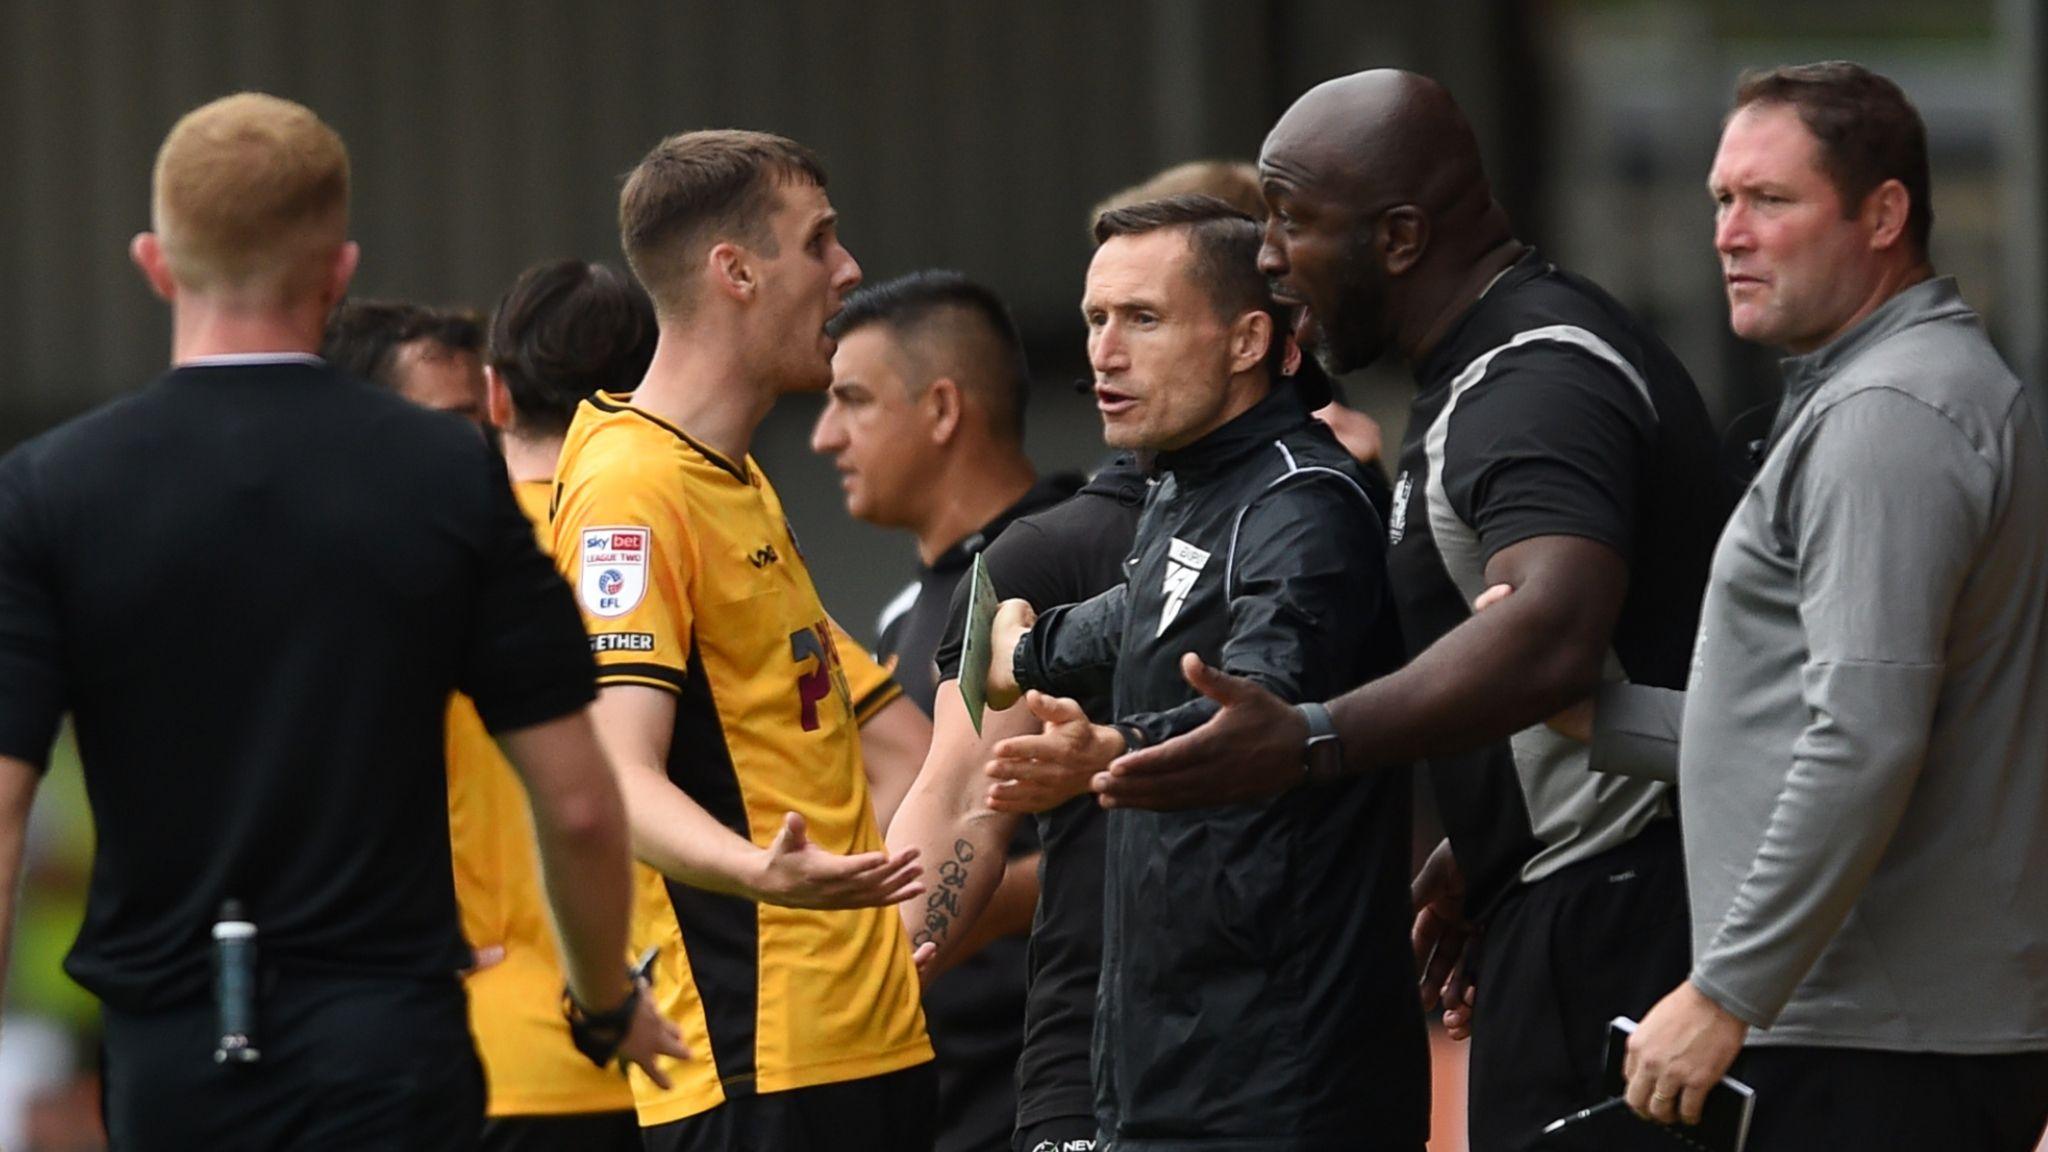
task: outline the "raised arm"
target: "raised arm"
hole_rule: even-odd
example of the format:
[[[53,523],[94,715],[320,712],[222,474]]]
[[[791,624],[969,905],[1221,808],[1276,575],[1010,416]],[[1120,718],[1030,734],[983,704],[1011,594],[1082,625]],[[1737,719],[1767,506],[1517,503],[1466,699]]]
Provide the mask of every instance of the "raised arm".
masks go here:
[[[990,747],[1005,737],[1034,731],[1038,723],[1025,707],[984,713],[982,733],[975,732],[953,679],[939,683],[930,751],[888,833],[891,850],[918,852],[927,894],[900,906],[912,943],[920,948],[920,972],[928,978],[970,955],[981,942],[1026,928],[1036,904],[1035,874],[1024,883],[1006,879],[1012,871],[1029,872],[1028,868],[1009,869],[1006,853],[1019,824],[1017,815],[994,811],[986,804],[987,782],[981,771]],[[992,902],[997,905],[989,926],[982,924]],[[1028,892],[1004,892],[1005,888],[1029,887]]]

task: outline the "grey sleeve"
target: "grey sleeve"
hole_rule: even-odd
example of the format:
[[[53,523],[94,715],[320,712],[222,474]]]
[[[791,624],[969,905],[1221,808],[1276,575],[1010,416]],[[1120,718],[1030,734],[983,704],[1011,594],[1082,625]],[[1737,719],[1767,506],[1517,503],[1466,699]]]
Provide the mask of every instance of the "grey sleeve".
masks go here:
[[[1704,993],[1752,1026],[1769,1027],[1852,909],[1893,836],[1921,771],[1941,686],[1951,611],[1992,517],[1996,479],[1990,464],[1943,413],[1901,392],[1874,388],[1848,397],[1817,417],[1793,450],[1778,515],[1780,536],[1797,555],[1800,620],[1808,650],[1798,684],[1809,720],[1792,747],[1790,765],[1760,844],[1721,923],[1698,952],[1691,982]]]
[[[1676,784],[1678,769],[1679,735],[1685,692],[1622,681],[1602,685],[1595,695],[1589,765],[1593,771]]]

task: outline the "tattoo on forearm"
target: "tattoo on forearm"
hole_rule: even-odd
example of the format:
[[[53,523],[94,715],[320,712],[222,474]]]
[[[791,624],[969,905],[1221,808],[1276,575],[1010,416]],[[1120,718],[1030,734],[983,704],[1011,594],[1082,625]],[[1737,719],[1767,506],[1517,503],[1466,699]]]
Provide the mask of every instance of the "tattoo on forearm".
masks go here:
[[[944,944],[954,921],[960,914],[960,896],[967,884],[969,872],[968,865],[974,860],[976,853],[973,845],[965,839],[955,839],[953,858],[942,862],[938,869],[939,882],[926,897],[924,926],[911,937],[914,945],[929,943]]]

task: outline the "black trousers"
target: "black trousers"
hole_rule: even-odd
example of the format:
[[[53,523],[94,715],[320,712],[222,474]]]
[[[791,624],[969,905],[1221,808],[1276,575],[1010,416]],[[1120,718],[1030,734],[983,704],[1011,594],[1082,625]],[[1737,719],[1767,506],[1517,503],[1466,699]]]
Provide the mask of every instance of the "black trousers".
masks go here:
[[[1975,1056],[1776,1046],[1746,1048],[1731,1073],[1757,1090],[1748,1150],[1763,1152],[2033,1152],[2048,1122],[2048,1052]]]
[[[731,1099],[705,1113],[641,1130],[646,1152],[930,1152],[936,1135],[937,1075],[931,1062],[875,1077]]]
[[[260,1002],[259,1062],[247,1065],[216,1065],[217,1020],[211,1001],[162,1012],[136,1014],[104,1009],[104,1111],[111,1148],[126,1152],[321,1150],[424,1152],[474,1149],[483,1122],[484,1080],[468,1030],[463,992],[452,975],[445,981],[283,978]]]
[[[1686,978],[1690,967],[1689,912],[1676,820],[1656,822],[1632,840],[1592,859],[1581,861],[1509,895],[1488,919],[1476,976],[1476,1007],[1468,1073],[1468,1117],[1470,1152],[1517,1152],[1530,1148],[1545,1124],[1605,1099],[1601,1081],[1607,1023],[1618,1014],[1637,1019]],[[1669,1152],[1669,1136],[1646,1130],[1641,1149]]]
[[[479,1152],[640,1152],[642,1144],[636,1112],[628,1110],[555,1115],[525,1115],[494,1118],[485,1122]]]

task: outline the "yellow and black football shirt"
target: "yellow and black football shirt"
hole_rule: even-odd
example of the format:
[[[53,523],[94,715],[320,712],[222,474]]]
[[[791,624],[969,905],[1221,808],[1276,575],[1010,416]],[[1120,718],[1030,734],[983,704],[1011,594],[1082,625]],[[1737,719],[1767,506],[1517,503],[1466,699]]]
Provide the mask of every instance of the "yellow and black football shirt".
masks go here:
[[[578,593],[602,685],[646,685],[678,695],[667,773],[675,785],[736,833],[766,847],[790,810],[805,816],[811,840],[838,854],[882,849],[872,810],[858,739],[857,713],[834,626],[821,605],[777,496],[751,459],[731,462],[662,420],[602,393],[580,406],[559,459],[553,523],[555,561]],[[730,1098],[881,1075],[931,1060],[907,938],[895,908],[821,912],[768,906],[671,882],[642,867],[633,948],[659,947],[653,994],[698,1057],[663,1064],[675,1087],[662,1092],[636,1070],[631,1076],[642,1125],[658,1125],[704,1112]],[[894,690],[871,685],[865,704],[877,710]]]
[[[547,914],[528,799],[523,786],[467,698],[458,694],[449,704],[446,741],[451,839],[457,902],[463,932],[472,947],[501,946],[504,960],[466,977],[470,1024],[486,1073],[489,1092],[487,1114],[493,1117],[622,1111],[633,1108],[631,1088],[617,1071],[597,1068],[574,1048],[560,1005],[565,978]],[[538,480],[513,484],[519,508],[534,524],[544,552],[552,548],[546,520],[553,484]]]

